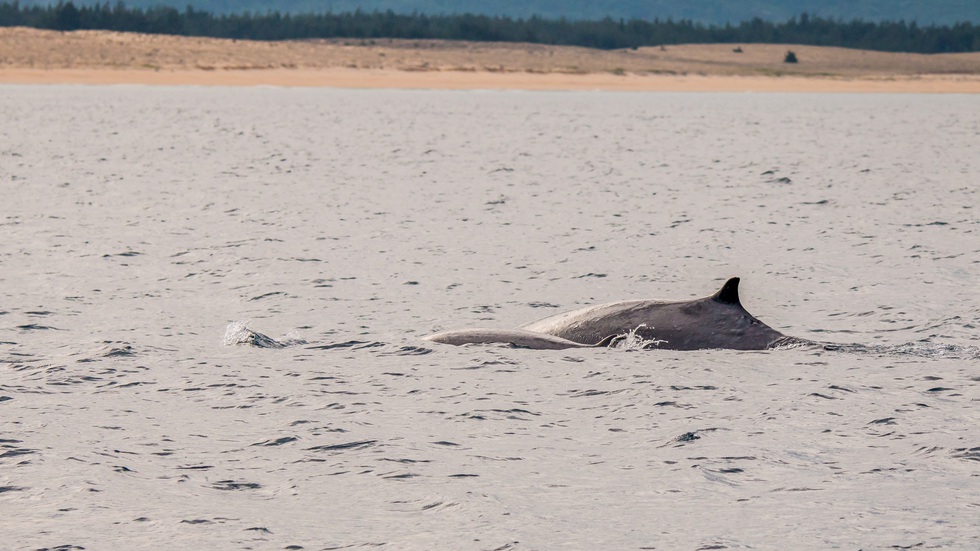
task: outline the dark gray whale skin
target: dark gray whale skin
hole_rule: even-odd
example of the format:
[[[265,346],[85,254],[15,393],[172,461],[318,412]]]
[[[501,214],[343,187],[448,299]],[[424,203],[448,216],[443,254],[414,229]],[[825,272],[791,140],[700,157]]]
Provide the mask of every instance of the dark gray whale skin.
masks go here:
[[[587,307],[552,316],[526,324],[515,330],[467,329],[440,333],[425,338],[430,341],[456,345],[472,343],[507,343],[524,348],[553,349],[608,346],[617,342],[630,332],[647,341],[657,341],[655,348],[673,350],[725,349],[744,350],[763,350],[782,345],[804,344],[809,342],[786,336],[758,320],[742,307],[738,294],[739,278],[733,277],[727,281],[719,291],[708,297],[685,301],[632,300]]]
[[[523,330],[551,335],[579,343],[597,343],[611,335],[620,335],[635,329],[635,334],[643,339],[661,341],[655,348],[675,350],[724,349],[745,350],[763,350],[785,342],[789,338],[758,320],[742,307],[738,294],[739,278],[733,277],[727,281],[719,291],[708,297],[685,301],[670,302],[649,300],[624,301],[588,307],[552,316],[521,326]]]

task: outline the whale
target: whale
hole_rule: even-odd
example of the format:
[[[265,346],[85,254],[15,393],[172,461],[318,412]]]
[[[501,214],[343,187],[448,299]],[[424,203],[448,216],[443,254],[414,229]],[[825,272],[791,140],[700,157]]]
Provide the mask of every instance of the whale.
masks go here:
[[[424,338],[432,342],[457,345],[502,343],[530,349],[554,349],[614,346],[627,338],[636,338],[651,345],[644,347],[671,350],[729,349],[736,350],[764,350],[786,345],[807,343],[807,341],[786,336],[757,319],[742,306],[738,291],[740,277],[731,277],[716,293],[703,298],[675,301],[653,300],[628,300],[589,306],[540,319],[509,330],[467,329],[437,333]]]
[[[487,329],[469,328],[471,329],[450,330],[422,337],[427,341],[453,345],[476,344],[488,344],[503,343],[519,348],[551,350],[608,346],[612,341],[618,339],[618,335],[612,335],[594,344],[584,344],[549,334],[519,329]]]

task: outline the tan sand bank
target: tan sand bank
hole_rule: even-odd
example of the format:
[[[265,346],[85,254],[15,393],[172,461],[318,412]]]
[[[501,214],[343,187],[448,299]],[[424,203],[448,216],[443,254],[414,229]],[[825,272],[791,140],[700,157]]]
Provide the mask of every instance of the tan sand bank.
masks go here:
[[[93,31],[59,32],[20,28],[0,29],[0,83],[170,84],[175,85],[259,85],[393,88],[721,91],[882,92],[980,93],[980,53],[928,55],[879,52],[795,45],[685,45],[609,51],[546,45],[440,41],[376,40],[323,40],[267,42]],[[800,61],[794,65],[782,62],[786,51],[793,50]]]
[[[0,69],[0,82],[26,84],[138,84],[161,85],[242,86],[266,85],[296,87],[379,88],[471,90],[488,89],[539,90],[570,90],[714,92],[935,93],[980,93],[980,78],[963,76],[951,77],[936,76],[884,78],[827,78],[794,76],[778,77],[699,75],[643,75],[629,74],[621,76],[596,73],[583,75],[518,73],[464,72],[410,72],[394,70],[333,68],[320,69],[213,70],[37,69]]]

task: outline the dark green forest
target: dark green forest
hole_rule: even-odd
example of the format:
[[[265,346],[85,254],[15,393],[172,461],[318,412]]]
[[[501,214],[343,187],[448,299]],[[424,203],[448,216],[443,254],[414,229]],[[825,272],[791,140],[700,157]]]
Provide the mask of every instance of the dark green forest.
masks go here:
[[[196,9],[213,13],[264,13],[271,10],[290,14],[313,13],[333,13],[391,11],[401,14],[424,13],[430,15],[472,14],[518,18],[542,17],[546,19],[600,20],[608,16],[614,19],[667,20],[690,20],[705,24],[735,24],[757,17],[769,21],[785,21],[804,12],[821,17],[850,21],[856,19],[868,21],[915,21],[920,24],[952,25],[959,22],[980,23],[980,3],[976,0],[821,0],[817,2],[810,0],[495,0],[491,2],[484,0],[191,0],[125,0],[129,6],[147,8],[163,5],[183,10],[189,2]],[[59,0],[19,0],[22,5],[50,5]],[[106,0],[72,0],[76,6],[97,4]]]
[[[189,6],[182,11],[171,7],[129,8],[122,3],[75,6],[71,1],[48,6],[20,5],[17,1],[0,3],[0,26],[22,26],[63,31],[94,29],[161,34],[261,40],[328,38],[374,39],[387,38],[522,42],[614,49],[687,43],[778,43],[835,46],[873,50],[927,53],[980,52],[980,27],[971,23],[920,26],[915,23],[847,21],[803,15],[782,22],[770,22],[757,18],[735,25],[706,25],[687,20],[628,20],[607,18],[595,21],[577,21],[531,17],[527,19],[468,14],[450,15],[397,14],[391,11],[305,14],[257,13],[219,14],[196,10]]]

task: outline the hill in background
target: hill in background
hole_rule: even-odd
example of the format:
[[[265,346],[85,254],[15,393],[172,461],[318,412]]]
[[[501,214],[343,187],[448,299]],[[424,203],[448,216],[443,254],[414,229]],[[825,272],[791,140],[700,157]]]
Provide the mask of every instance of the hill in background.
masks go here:
[[[308,13],[368,11],[392,11],[397,13],[450,14],[468,13],[517,18],[528,18],[535,15],[549,19],[597,20],[605,17],[648,20],[685,19],[708,24],[740,23],[757,17],[769,21],[784,21],[803,13],[848,21],[858,19],[869,21],[914,21],[921,25],[950,25],[960,22],[980,23],[980,0],[827,0],[817,3],[805,0],[610,0],[597,2],[593,0],[497,0],[493,3],[482,0],[127,0],[126,6],[144,8],[164,5],[183,10],[188,4],[197,10],[219,13],[265,13],[271,11],[286,13]],[[56,4],[48,0],[20,0],[21,6]],[[72,0],[77,6],[106,3],[96,0]]]

